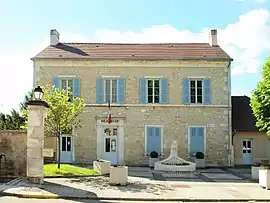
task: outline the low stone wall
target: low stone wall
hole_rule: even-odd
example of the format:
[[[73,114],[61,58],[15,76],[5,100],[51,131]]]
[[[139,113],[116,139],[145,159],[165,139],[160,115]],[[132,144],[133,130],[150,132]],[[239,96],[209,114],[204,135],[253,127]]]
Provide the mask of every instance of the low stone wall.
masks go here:
[[[0,175],[16,175],[14,176],[22,175],[26,175],[26,156],[27,152],[26,148],[27,142],[27,132],[25,131],[9,130],[0,130],[0,154],[3,153],[6,157],[6,161],[3,157],[1,161]]]

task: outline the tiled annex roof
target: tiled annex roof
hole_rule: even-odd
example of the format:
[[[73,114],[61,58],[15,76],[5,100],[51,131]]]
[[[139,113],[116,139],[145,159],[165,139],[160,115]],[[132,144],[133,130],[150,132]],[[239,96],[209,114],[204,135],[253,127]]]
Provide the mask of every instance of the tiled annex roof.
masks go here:
[[[56,45],[51,45],[46,48],[34,57],[33,59],[40,58],[49,58],[47,59],[56,58],[77,59],[75,58],[95,59],[150,59],[195,59],[200,60],[204,59],[213,60],[233,60],[218,46],[211,46],[207,43],[182,43],[160,44],[131,44],[97,43],[59,43]]]
[[[258,131],[258,129],[255,124],[256,124],[256,119],[253,114],[252,110],[249,104],[250,104],[250,98],[246,96],[232,96],[232,130],[235,131]]]

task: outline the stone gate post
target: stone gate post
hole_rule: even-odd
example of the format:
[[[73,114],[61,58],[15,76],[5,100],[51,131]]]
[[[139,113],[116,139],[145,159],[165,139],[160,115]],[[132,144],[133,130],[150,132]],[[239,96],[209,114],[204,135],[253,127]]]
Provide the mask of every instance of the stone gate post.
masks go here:
[[[43,156],[44,142],[44,124],[47,111],[48,106],[49,107],[47,103],[41,100],[34,100],[27,103],[28,117],[27,141],[27,177],[28,181],[32,183],[43,184],[44,182],[44,173],[43,168],[44,160]]]

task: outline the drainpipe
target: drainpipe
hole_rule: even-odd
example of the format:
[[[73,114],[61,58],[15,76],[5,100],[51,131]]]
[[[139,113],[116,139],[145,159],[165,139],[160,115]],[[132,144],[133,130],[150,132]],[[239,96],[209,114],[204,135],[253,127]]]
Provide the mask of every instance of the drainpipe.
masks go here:
[[[233,142],[233,138],[237,131],[235,129],[232,133],[232,146],[234,143]]]
[[[229,140],[228,153],[229,151],[228,156],[228,165],[229,167],[232,166],[232,152],[231,154],[232,150],[232,126],[231,111],[231,107],[232,109],[231,104],[231,60],[228,64],[227,68],[228,70],[228,138]]]

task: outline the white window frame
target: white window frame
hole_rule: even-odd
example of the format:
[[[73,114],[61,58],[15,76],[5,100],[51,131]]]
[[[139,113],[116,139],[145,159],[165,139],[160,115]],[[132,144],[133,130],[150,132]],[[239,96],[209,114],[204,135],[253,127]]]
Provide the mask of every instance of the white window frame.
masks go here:
[[[206,143],[207,136],[206,132],[207,133],[206,129],[206,125],[188,125],[188,130],[187,128],[188,132],[188,137],[187,135],[188,139],[188,156],[190,156],[190,142],[191,128],[198,127],[203,127],[204,129],[204,152],[203,152],[206,157],[207,152]]]
[[[250,149],[251,151],[252,156],[253,154],[253,140],[249,139],[243,139],[241,145],[242,143],[242,153],[243,155],[244,145],[243,147],[243,142],[246,141],[246,142],[249,141],[251,145],[250,144],[250,148],[245,148],[245,150],[246,150]]]
[[[164,156],[164,141],[163,137],[164,133],[163,134],[164,130],[164,126],[162,125],[145,125],[144,135],[144,139],[145,143],[143,144],[145,144],[144,149],[144,156],[149,156],[149,154],[147,152],[147,142],[148,144],[147,137],[148,137],[147,134],[147,127],[156,127],[160,128],[161,132],[161,156]]]
[[[203,78],[190,78],[189,84],[190,94],[189,96],[190,104],[204,104],[204,91],[203,93],[204,87],[203,82]],[[197,81],[201,81],[202,83],[202,103],[198,103],[197,101],[198,97],[197,92],[198,91],[197,86]],[[195,81],[195,103],[192,103],[191,98],[191,82],[194,81]]]
[[[148,78],[150,77],[146,78],[147,82],[147,104],[159,104],[160,102],[161,89],[160,84],[160,79],[162,78]],[[152,99],[153,99],[152,103],[149,103],[148,100],[149,95],[148,92],[148,83],[149,79],[151,81],[153,81]],[[159,81],[159,87],[158,85],[159,89],[159,96],[158,94],[159,99],[158,103],[155,103],[155,96],[154,92],[155,88],[154,81],[157,81],[155,80]]]
[[[64,89],[63,88],[62,85],[62,81],[65,81],[67,89],[68,87],[69,89],[68,82],[70,79],[72,82],[72,87],[73,85],[73,78],[60,78],[60,90]],[[73,86],[72,88],[72,93],[73,91]]]
[[[116,104],[117,102],[117,96],[118,98],[117,91],[117,87],[118,89],[117,82],[117,78],[113,77],[112,79],[111,77],[109,78],[105,77],[104,80],[104,101],[107,102],[109,101],[106,101],[106,81],[108,81],[109,79],[110,83],[110,103],[112,104]],[[114,102],[112,102],[112,96],[113,98],[112,93],[112,81],[115,80],[116,82],[116,101]]]

